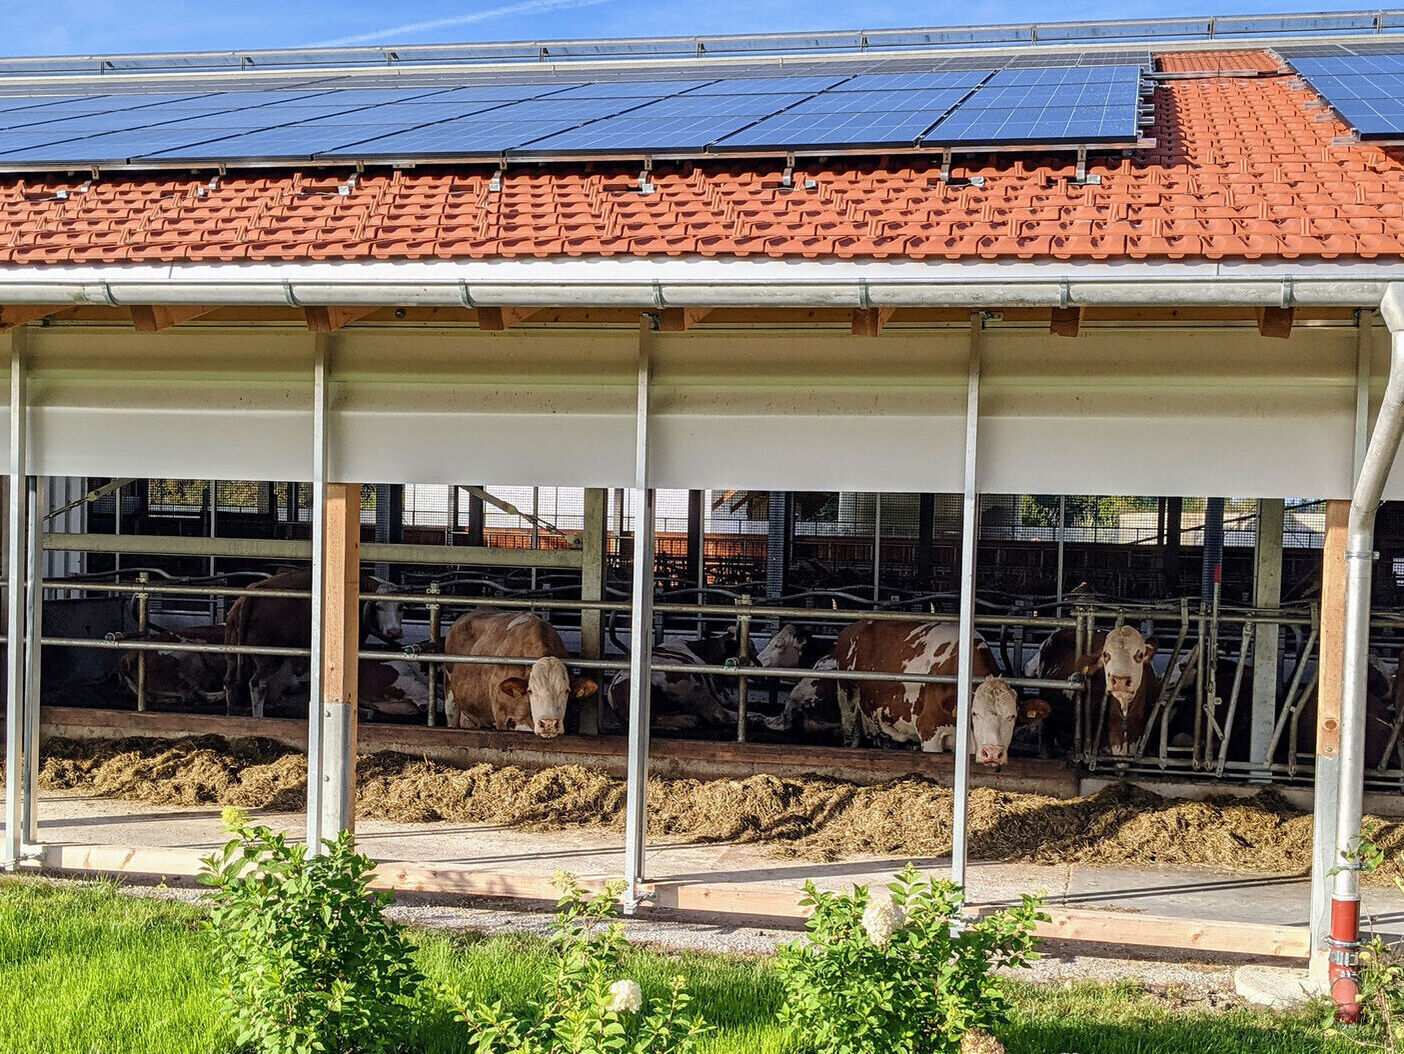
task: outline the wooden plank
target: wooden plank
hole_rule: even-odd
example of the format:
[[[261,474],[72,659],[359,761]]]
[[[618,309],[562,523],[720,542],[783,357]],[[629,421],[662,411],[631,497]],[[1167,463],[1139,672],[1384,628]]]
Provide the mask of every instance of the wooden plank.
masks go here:
[[[877,337],[887,323],[891,320],[895,312],[894,308],[877,308],[853,309],[851,317],[851,333],[855,336]]]
[[[1131,911],[1046,907],[1050,921],[1038,924],[1035,933],[1046,940],[1205,952],[1217,952],[1300,959],[1309,955],[1308,927],[1154,915]],[[558,894],[548,874],[494,872],[460,864],[390,861],[378,863],[372,876],[372,888],[432,894],[555,901]],[[734,915],[781,920],[801,920],[807,913],[797,905],[802,892],[798,882],[793,886],[715,882],[654,882],[642,888],[653,896],[642,906],[685,912]],[[194,876],[200,872],[203,850],[69,844],[44,846],[41,866],[48,869],[153,876]],[[594,877],[580,881],[586,889],[601,889],[605,879]],[[994,905],[975,906],[974,915],[984,915],[998,909]]]
[[[1346,552],[1349,500],[1331,500],[1326,502],[1318,667],[1317,744],[1315,753],[1319,756],[1338,757],[1340,748],[1340,720],[1343,690]]]
[[[706,317],[711,313],[712,309],[706,308],[664,308],[659,312],[660,326],[660,332],[681,332],[686,331]]]
[[[1050,319],[1050,334],[1057,336],[1074,338],[1079,335],[1083,312],[1080,307],[1052,308]]]
[[[196,319],[210,312],[212,308],[208,306],[180,305],[135,305],[129,308],[133,325],[137,332],[154,333]]]
[[[311,306],[303,309],[307,329],[313,332],[326,333],[333,332],[349,324],[364,319],[381,309],[374,307],[323,306]]]
[[[184,556],[222,556],[277,560],[310,560],[311,542],[304,540],[227,538],[212,539],[200,537],[45,533],[44,547],[52,551]],[[364,543],[361,555],[366,562],[407,563],[452,566],[490,566],[576,569],[582,566],[582,551],[575,549],[524,549],[416,544]]]
[[[486,331],[504,331],[521,322],[526,321],[542,309],[535,307],[481,307],[477,308],[477,319],[479,328]]]
[[[1271,338],[1284,339],[1290,338],[1292,332],[1295,316],[1295,308],[1266,307],[1257,309],[1257,318],[1260,336]]]

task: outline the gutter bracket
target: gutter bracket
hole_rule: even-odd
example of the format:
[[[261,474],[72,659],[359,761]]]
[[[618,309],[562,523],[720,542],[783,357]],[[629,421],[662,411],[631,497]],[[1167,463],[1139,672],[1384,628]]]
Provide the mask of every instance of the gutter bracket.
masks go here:
[[[477,305],[470,293],[467,282],[463,279],[458,279],[458,286],[460,295],[463,305],[471,309],[476,309]]]
[[[861,310],[869,310],[872,306],[869,289],[869,284],[867,278],[860,278],[858,282],[859,306]]]
[[[1287,309],[1293,306],[1294,299],[1293,280],[1289,277],[1284,277],[1282,281],[1282,287],[1280,304],[1280,308]]]

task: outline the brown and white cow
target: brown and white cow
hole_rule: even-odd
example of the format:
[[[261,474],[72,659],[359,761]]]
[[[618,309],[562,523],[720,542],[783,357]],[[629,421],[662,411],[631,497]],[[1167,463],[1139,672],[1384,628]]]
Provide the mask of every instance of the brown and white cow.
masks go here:
[[[584,698],[598,691],[597,683],[587,678],[570,678],[566,665],[568,654],[559,634],[548,622],[532,614],[478,609],[464,614],[454,622],[445,638],[445,655],[521,657],[532,662],[519,664],[447,664],[446,714],[448,726],[532,732],[546,739],[564,732],[567,704],[573,698]]]
[[[923,751],[941,753],[956,742],[958,701],[956,685],[840,680],[839,699],[846,744],[856,746],[860,740],[859,726],[870,737],[883,736],[901,742],[918,742]],[[958,664],[958,628],[948,623],[906,623],[864,620],[847,627],[840,633],[834,651],[839,670],[955,676]],[[1004,765],[1016,721],[1047,712],[1047,704],[1038,698],[1021,704],[1016,692],[1001,676],[989,646],[977,635],[971,668],[976,687],[973,693],[970,719],[972,752],[980,764]]]
[[[312,570],[306,569],[276,574],[255,584],[229,608],[225,630],[225,644],[264,647],[309,648],[311,640],[311,598],[269,597],[256,595],[259,590],[311,590]],[[270,699],[270,683],[282,674],[285,658],[276,656],[229,655],[225,675],[226,713],[230,713],[247,698],[251,715],[261,718]],[[401,604],[365,599],[360,614],[360,644],[372,634],[392,644],[403,637]],[[362,595],[392,593],[393,586],[363,572],[359,585]]]
[[[150,704],[177,706],[198,703],[217,703],[224,695],[225,656],[217,653],[152,650],[142,651],[124,651],[118,663],[118,677],[133,695],[137,695],[139,655],[146,655],[146,698]],[[222,644],[225,639],[225,626],[217,624],[174,629],[155,629],[143,639],[150,642],[181,644]]]
[[[1128,756],[1134,753],[1145,730],[1149,707],[1158,694],[1161,682],[1151,663],[1157,649],[1156,643],[1131,626],[1123,625],[1110,631],[1095,633],[1090,654],[1069,661],[1066,645],[1071,640],[1073,631],[1066,628],[1057,631],[1040,652],[1039,676],[1062,680],[1076,672],[1091,678],[1089,700],[1092,714],[1100,713],[1102,701],[1106,700],[1106,744],[1113,755]],[[1059,638],[1061,646],[1050,646],[1053,638]]]

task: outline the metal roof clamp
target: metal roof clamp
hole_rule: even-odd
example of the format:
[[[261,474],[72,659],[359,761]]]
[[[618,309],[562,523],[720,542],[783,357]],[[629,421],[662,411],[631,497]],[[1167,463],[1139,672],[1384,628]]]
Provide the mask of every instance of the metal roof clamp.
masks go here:
[[[656,188],[654,184],[648,179],[653,167],[653,163],[651,157],[645,157],[643,161],[643,168],[638,177],[638,185],[637,189],[640,194],[653,194]]]
[[[358,183],[362,172],[359,170],[352,173],[348,179],[337,187],[336,193],[340,196],[349,196],[355,188]]]
[[[489,193],[500,193],[503,188],[503,180],[505,165],[499,165],[491,177],[488,186]]]
[[[219,188],[222,176],[220,174],[216,174],[209,179],[206,183],[196,188],[195,193],[197,198],[202,199],[206,198],[212,193]]]
[[[1088,175],[1087,170],[1087,151],[1086,147],[1079,147],[1077,153],[1075,175],[1072,181],[1073,185],[1084,186],[1093,186],[1100,185],[1102,181],[1101,174]]]
[[[960,180],[952,180],[951,173],[953,154],[951,150],[946,149],[942,151],[942,164],[940,178],[942,182],[953,188],[966,187],[973,187],[978,188],[985,186],[985,177],[977,175]]]
[[[792,152],[786,155],[785,165],[781,179],[781,187],[785,189],[793,189],[793,173],[795,162],[795,156]]]

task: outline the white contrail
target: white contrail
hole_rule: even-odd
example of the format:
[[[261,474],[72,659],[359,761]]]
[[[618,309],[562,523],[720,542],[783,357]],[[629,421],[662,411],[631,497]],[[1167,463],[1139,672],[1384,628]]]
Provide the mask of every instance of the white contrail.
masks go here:
[[[403,39],[408,34],[472,24],[513,15],[532,14],[597,5],[611,0],[522,0],[518,2],[454,17],[404,24],[377,31],[343,37],[313,45],[315,47],[328,47],[369,43],[386,43],[397,42],[393,38]]]

